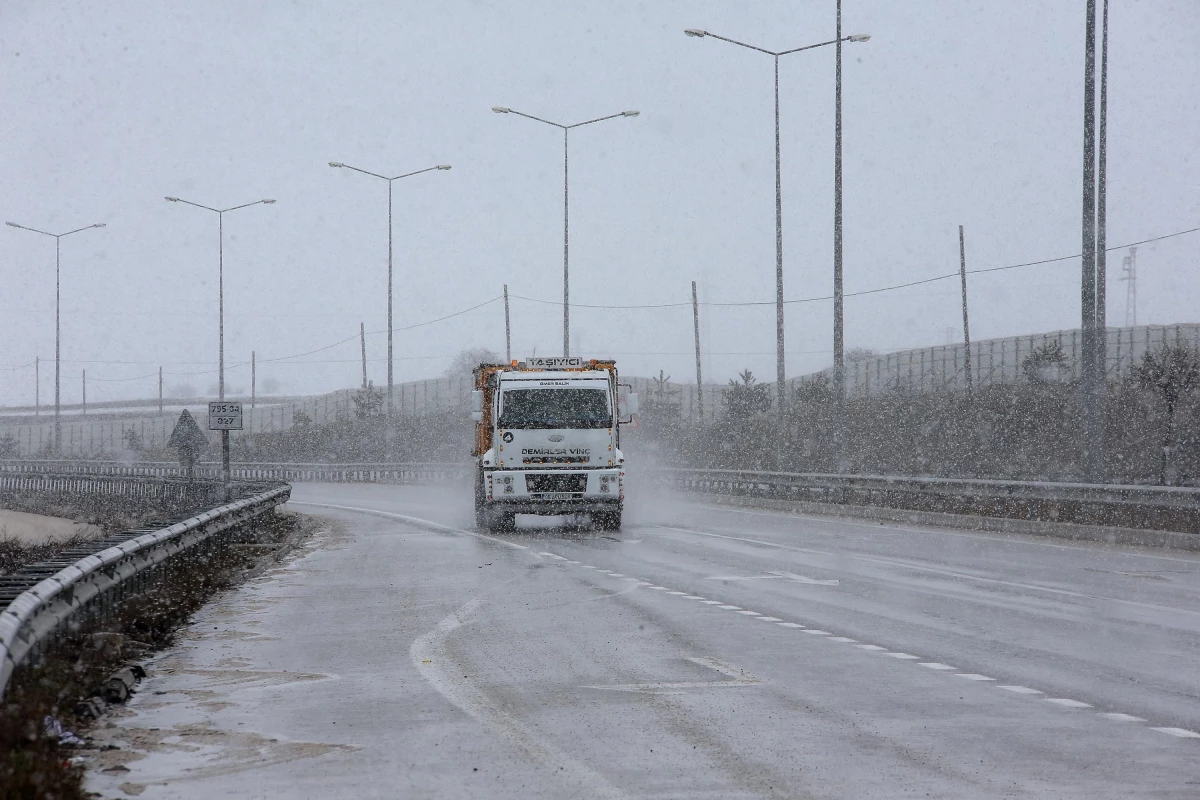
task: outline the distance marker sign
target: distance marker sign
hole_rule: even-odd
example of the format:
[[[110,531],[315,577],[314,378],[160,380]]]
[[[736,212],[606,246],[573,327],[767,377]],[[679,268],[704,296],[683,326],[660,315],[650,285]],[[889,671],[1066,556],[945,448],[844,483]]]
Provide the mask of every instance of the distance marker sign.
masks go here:
[[[208,403],[208,430],[243,430],[242,406],[240,402],[217,401]]]

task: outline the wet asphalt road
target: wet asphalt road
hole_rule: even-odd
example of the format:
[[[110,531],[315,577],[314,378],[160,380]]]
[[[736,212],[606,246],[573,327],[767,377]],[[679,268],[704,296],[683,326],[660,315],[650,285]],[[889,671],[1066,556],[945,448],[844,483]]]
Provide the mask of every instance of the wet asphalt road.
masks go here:
[[[833,519],[715,506],[694,498],[633,496],[621,534],[540,525],[495,538],[471,530],[470,493],[460,488],[297,484],[291,509],[334,519],[342,526],[288,564],[204,608],[177,647],[155,659],[149,679],[109,735],[147,754],[117,774],[93,772],[89,787],[112,797],[525,797],[735,798],[750,797],[1199,797],[1200,785],[1200,557],[1185,553]]]

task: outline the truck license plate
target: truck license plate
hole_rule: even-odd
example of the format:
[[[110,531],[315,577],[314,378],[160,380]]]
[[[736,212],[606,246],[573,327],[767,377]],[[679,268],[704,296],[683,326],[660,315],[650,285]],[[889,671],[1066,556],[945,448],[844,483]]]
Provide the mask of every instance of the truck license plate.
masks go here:
[[[544,498],[550,500],[569,500],[573,498],[572,493],[562,492],[549,492],[542,495]]]

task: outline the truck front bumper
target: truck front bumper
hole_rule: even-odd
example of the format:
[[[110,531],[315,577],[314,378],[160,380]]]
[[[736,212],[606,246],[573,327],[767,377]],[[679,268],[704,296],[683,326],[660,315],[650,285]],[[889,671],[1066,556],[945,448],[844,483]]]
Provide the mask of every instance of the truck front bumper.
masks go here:
[[[545,470],[495,470],[482,473],[483,496],[489,504],[510,510],[514,513],[551,515],[590,511],[619,509],[623,500],[623,472],[620,468],[576,470],[563,469]]]

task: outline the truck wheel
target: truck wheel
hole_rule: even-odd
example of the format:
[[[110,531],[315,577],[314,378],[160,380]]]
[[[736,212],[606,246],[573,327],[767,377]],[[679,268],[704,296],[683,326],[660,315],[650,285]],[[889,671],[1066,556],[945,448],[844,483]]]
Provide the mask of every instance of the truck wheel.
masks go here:
[[[488,518],[486,505],[484,495],[482,478],[483,474],[481,469],[477,469],[474,492],[475,528],[482,531],[488,527]]]
[[[515,530],[515,513],[493,508],[490,511],[489,527],[491,531],[498,532],[511,532]]]
[[[612,511],[599,512],[594,515],[594,522],[600,529],[608,531],[620,531],[622,523],[622,510]]]

